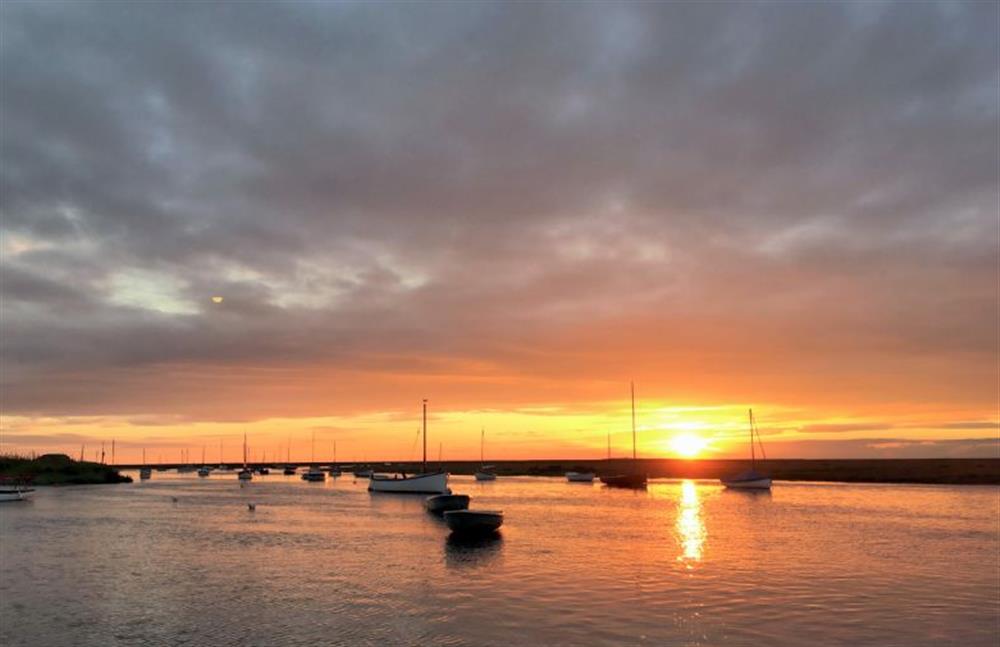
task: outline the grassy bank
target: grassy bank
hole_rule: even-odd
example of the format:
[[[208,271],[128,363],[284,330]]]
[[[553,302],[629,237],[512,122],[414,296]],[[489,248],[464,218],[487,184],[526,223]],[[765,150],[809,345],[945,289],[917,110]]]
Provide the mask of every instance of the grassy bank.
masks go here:
[[[116,469],[100,463],[81,461],[75,461],[63,454],[47,454],[33,459],[14,456],[0,456],[0,477],[13,479],[30,481],[36,485],[66,485],[120,483],[133,481],[130,477],[121,475]]]

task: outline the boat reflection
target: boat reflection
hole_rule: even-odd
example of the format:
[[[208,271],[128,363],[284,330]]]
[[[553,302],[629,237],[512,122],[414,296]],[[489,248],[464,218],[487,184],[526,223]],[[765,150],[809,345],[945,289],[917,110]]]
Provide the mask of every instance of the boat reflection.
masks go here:
[[[695,482],[686,479],[681,485],[681,493],[675,527],[682,553],[676,559],[690,569],[702,559],[703,548],[707,535],[701,515],[701,504]]]
[[[503,541],[502,533],[498,531],[486,536],[464,538],[459,536],[449,535],[445,542],[445,560],[448,568],[457,568],[480,567],[496,561],[502,553]]]

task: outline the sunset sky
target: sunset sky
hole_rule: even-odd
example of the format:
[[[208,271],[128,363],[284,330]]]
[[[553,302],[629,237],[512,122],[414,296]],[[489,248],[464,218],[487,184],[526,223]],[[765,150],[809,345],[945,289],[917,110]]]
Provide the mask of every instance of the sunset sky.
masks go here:
[[[0,376],[1,452],[93,451],[115,438],[119,461],[178,460],[180,449],[236,460],[245,431],[254,453],[309,459],[313,434],[324,459],[337,444],[340,461],[417,458],[421,399],[429,398],[431,455],[478,460],[480,428],[486,428],[487,458],[596,458],[630,453],[629,381],[636,381],[640,456],[673,456],[694,441],[708,458],[744,455],[748,407],[754,408],[769,455],[784,457],[997,456],[1000,380],[1000,66],[1000,16],[997,3],[254,3],[166,3],[6,2],[0,5]]]

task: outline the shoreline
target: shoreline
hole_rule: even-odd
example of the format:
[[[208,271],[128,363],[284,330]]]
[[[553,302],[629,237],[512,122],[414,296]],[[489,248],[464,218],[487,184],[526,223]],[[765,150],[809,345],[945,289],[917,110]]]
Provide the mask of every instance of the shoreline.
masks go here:
[[[774,459],[757,462],[758,469],[768,473],[774,480],[885,484],[980,485],[1000,485],[1000,458],[933,458],[929,459]],[[562,476],[568,471],[592,471],[598,474],[626,472],[632,469],[632,460],[627,458],[590,460],[582,459],[497,460],[489,462],[499,476]],[[640,459],[638,468],[652,478],[695,479],[713,480],[750,467],[750,460],[722,459]],[[479,461],[427,461],[430,469],[442,469],[456,475],[472,475],[480,466]],[[377,472],[403,471],[410,473],[421,471],[421,462],[375,462],[367,463]],[[330,461],[290,463],[299,467],[331,465]],[[151,465],[155,468],[175,469],[179,464]],[[140,465],[122,464],[117,469],[138,469]],[[340,462],[340,466],[360,466],[360,463]],[[273,466],[286,464],[277,462],[266,465]],[[255,466],[265,463],[250,463]]]

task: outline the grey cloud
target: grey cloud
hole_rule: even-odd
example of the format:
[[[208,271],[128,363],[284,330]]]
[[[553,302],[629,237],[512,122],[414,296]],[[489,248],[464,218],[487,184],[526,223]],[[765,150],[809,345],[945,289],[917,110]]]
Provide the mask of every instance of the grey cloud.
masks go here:
[[[864,365],[892,376],[898,358],[916,353],[939,359],[951,371],[996,360],[997,136],[997,5],[987,3],[792,4],[351,4],[347,3],[213,4],[4,3],[0,9],[0,80],[2,87],[0,206],[3,234],[49,245],[3,258],[3,387],[9,411],[73,410],[88,401],[115,410],[160,366],[302,366],[328,361],[365,370],[383,356],[425,352],[422,362],[468,360],[535,375],[616,361],[615,327],[633,316],[649,323],[649,338],[678,340],[648,355],[647,374],[684,347],[726,354],[719,370],[740,370],[748,358],[764,370],[810,376],[819,362],[840,379]],[[166,313],[110,302],[116,274],[137,267],[174,280],[191,313]],[[561,342],[562,328],[592,322],[581,338],[608,358],[581,357],[580,344]],[[778,340],[800,352],[793,360],[769,351]],[[207,297],[224,294],[225,308],[209,308]]]

